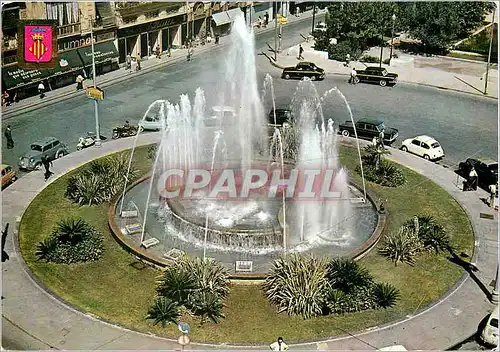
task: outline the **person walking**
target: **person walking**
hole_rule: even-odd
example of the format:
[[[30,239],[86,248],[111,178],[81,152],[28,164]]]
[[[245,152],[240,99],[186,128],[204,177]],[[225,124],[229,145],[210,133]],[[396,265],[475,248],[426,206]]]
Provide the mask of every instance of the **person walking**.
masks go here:
[[[7,141],[7,149],[13,149],[14,147],[14,142],[12,136],[11,126],[9,125],[7,125],[7,127],[4,133],[4,135]]]
[[[50,167],[54,165],[53,164],[46,155],[43,155],[42,158],[42,163],[45,169],[45,174],[44,172],[45,180],[46,181],[52,174],[53,176],[53,172],[50,171]]]
[[[497,190],[496,184],[491,184],[489,187],[490,195],[490,199],[489,204],[490,208],[494,209],[495,207],[495,201]]]
[[[378,139],[379,143],[380,146],[382,150],[385,149],[384,143],[385,131],[382,129],[379,133]]]
[[[40,95],[40,99],[43,99],[45,95],[44,93],[45,91],[45,87],[43,83],[44,82],[40,82],[38,86],[38,92]]]
[[[83,82],[84,80],[83,75],[82,77],[80,73],[76,78],[77,88],[76,86],[77,91],[79,90],[83,90]]]
[[[351,71],[349,82],[351,84],[356,84],[356,79],[357,73],[355,67],[353,67]]]
[[[264,27],[268,27],[267,26],[269,22],[269,14],[267,11],[264,16]]]
[[[304,59],[303,54],[304,50],[301,44],[299,44],[299,54],[298,58],[299,60],[303,60]]]
[[[137,71],[137,62],[136,58],[132,58],[130,68],[131,66],[131,70],[130,72],[132,73]]]
[[[282,337],[278,337],[277,341],[271,344],[270,345],[270,349],[273,351],[287,351],[288,349],[288,345],[284,342]]]
[[[349,52],[346,56],[345,68],[346,67],[348,67],[350,63],[350,55]]]
[[[472,167],[470,171],[468,176],[469,176],[468,180],[469,184],[469,190],[473,190],[476,191],[477,189],[477,185],[478,175],[474,167]]]
[[[158,43],[155,49],[156,58],[161,59],[161,52],[159,44]]]

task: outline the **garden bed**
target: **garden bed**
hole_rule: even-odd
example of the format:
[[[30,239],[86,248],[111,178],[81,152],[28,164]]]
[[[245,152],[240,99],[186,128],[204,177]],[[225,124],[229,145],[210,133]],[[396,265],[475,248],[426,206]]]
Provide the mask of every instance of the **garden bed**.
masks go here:
[[[109,204],[93,206],[79,206],[64,197],[67,181],[74,171],[50,184],[33,201],[25,212],[20,225],[20,246],[22,254],[28,266],[38,279],[63,300],[85,311],[131,329],[177,338],[178,334],[177,327],[172,325],[164,329],[159,325],[154,327],[145,317],[155,295],[155,281],[160,272],[138,262],[115,241],[109,229],[106,216]],[[348,334],[403,318],[416,312],[435,301],[449,290],[463,274],[463,269],[449,261],[446,254],[425,253],[420,255],[413,267],[403,263],[396,265],[377,254],[376,248],[360,260],[376,280],[392,283],[402,294],[393,308],[359,312],[340,316],[330,315],[304,320],[299,317],[276,313],[276,309],[269,303],[259,285],[233,285],[226,303],[225,318],[219,324],[207,323],[200,327],[197,320],[186,319],[192,326],[191,338],[193,342],[207,342],[241,344],[267,344],[282,335],[287,343],[312,340]],[[393,188],[384,187],[368,182],[367,186],[374,195],[382,200],[388,200],[385,206],[389,213],[384,234],[397,230],[405,221],[417,214],[434,215],[446,229],[457,253],[464,253],[472,257],[474,245],[473,232],[465,211],[444,189],[411,170],[401,168],[407,179],[406,185]],[[58,220],[69,216],[82,217],[104,235],[104,253],[99,261],[69,265],[48,263],[36,260],[35,251],[39,242],[49,235]],[[360,178],[354,170],[357,163],[357,151],[353,148],[340,147],[340,162],[350,170],[349,175],[355,182],[360,183]],[[134,158],[140,175],[147,173],[152,165],[147,155],[147,147],[137,148]]]

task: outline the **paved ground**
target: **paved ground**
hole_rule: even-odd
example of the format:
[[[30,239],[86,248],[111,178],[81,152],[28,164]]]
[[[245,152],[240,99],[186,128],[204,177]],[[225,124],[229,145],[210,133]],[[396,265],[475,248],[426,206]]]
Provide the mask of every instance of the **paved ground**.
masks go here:
[[[392,72],[398,73],[400,81],[434,86],[454,90],[483,95],[484,89],[484,76],[486,68],[486,63],[443,57],[428,57],[417,55],[411,55],[395,51],[399,55],[399,59],[393,59],[390,66],[382,64]],[[305,61],[313,61],[329,73],[344,74],[349,75],[351,68],[345,67],[343,62],[328,59],[319,55],[310,47],[314,45],[314,41],[302,43]],[[294,66],[298,61],[298,45],[283,51],[277,58],[277,63],[282,66]],[[487,96],[498,99],[498,68],[489,69]],[[371,56],[380,57],[380,48],[373,48],[365,53]],[[352,66],[358,69],[364,69],[365,65],[359,62],[352,62]],[[384,59],[389,57],[389,49],[384,47]],[[376,64],[366,64],[371,66]]]
[[[2,304],[4,321],[3,334],[21,341],[10,341],[20,348],[49,348],[86,350],[95,349],[176,349],[178,344],[169,340],[134,332],[107,324],[69,308],[44,291],[28,274],[15,244],[16,235],[11,234],[7,240],[6,249],[12,258],[2,266],[3,296]],[[410,349],[445,349],[463,340],[464,336],[471,336],[477,329],[477,325],[492,308],[487,295],[468,274],[451,292],[430,308],[415,313],[404,321],[384,327],[375,327],[354,336],[342,337],[319,343],[292,345],[293,350],[299,349],[362,350],[372,349],[394,344],[401,344]],[[497,259],[497,213],[494,220],[488,220],[478,217],[481,212],[488,213],[492,211],[479,199],[488,195],[481,190],[474,192],[461,192],[455,172],[398,150],[393,150],[390,158],[423,174],[446,189],[464,208],[470,216],[476,235],[476,248],[473,260],[479,271],[474,274],[486,289],[494,276]],[[55,175],[48,183],[44,182],[42,172],[36,171],[19,180],[3,192],[3,222],[14,225],[32,199],[45,187],[56,178],[74,168],[100,156],[131,147],[133,141],[129,138],[107,142],[100,148],[93,148],[71,154],[54,162]],[[156,142],[158,134],[139,135],[138,145]],[[237,348],[225,345],[211,346],[192,344],[189,349],[226,348]]]

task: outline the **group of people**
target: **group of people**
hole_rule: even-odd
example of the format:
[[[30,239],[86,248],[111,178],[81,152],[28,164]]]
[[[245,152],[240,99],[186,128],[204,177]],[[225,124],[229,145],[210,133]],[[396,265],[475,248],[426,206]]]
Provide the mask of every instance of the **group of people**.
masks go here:
[[[12,97],[8,90],[6,90],[2,95],[2,106],[10,106],[13,102],[17,103],[19,100],[17,93],[15,90]]]
[[[257,28],[261,28],[262,27],[266,28],[269,23],[269,14],[266,12],[264,16],[264,21],[261,16],[258,17],[257,24]]]

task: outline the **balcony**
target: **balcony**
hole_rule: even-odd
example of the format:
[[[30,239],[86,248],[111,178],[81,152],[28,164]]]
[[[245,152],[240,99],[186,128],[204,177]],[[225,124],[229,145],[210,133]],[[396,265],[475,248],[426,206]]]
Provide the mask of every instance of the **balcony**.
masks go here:
[[[81,24],[79,23],[73,23],[75,24],[70,24],[66,25],[58,26],[58,37],[63,37],[81,33]]]
[[[185,2],[115,2],[115,11],[119,13],[123,17],[128,17],[137,16],[141,15],[145,13],[149,13],[157,11],[165,11],[168,13],[178,11],[181,7],[185,6]]]

